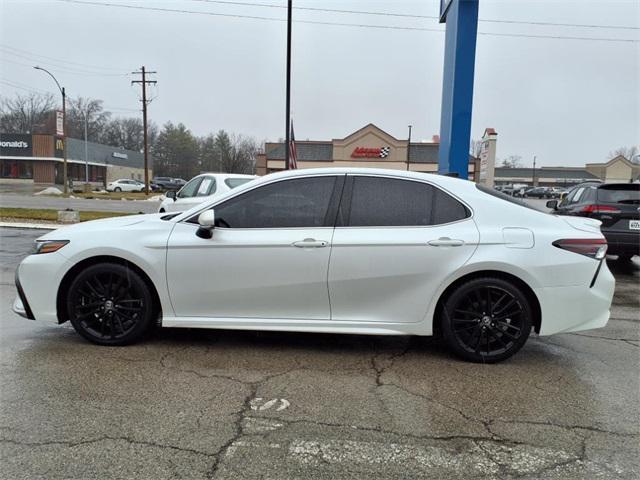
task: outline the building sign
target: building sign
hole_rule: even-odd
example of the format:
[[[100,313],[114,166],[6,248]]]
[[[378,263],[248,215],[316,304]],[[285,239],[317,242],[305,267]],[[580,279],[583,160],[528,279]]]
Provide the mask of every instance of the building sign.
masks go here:
[[[64,156],[64,140],[61,138],[55,138],[54,149],[54,156],[57,158],[63,158]]]
[[[56,111],[56,135],[63,136],[64,134],[64,121],[63,112],[59,111]]]
[[[28,134],[0,134],[0,155],[5,156],[32,156],[32,137]]]
[[[122,159],[128,159],[128,155],[126,153],[114,152],[112,153],[112,157]]]
[[[390,151],[390,147],[386,146],[388,147],[375,148],[359,147],[355,148],[351,155],[351,158],[385,158],[389,156]]]

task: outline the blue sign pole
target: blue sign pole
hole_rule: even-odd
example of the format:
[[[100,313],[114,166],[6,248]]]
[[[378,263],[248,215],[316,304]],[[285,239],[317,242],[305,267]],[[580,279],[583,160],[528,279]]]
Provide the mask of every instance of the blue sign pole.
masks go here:
[[[441,0],[441,23],[446,22],[445,52],[442,100],[438,173],[454,175],[464,179],[468,179],[469,153],[473,94],[474,72],[479,0]]]

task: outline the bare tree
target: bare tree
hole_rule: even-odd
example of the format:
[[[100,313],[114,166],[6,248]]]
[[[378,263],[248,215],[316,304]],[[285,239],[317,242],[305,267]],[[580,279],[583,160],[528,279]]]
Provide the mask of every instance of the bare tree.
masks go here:
[[[67,108],[67,136],[73,138],[84,139],[85,115],[87,123],[87,137],[89,141],[99,142],[102,133],[109,120],[111,113],[103,110],[102,100],[79,97],[69,101]]]
[[[476,140],[472,139],[470,143],[470,155],[471,155],[476,158],[479,158],[482,150],[482,146],[483,142],[480,138],[480,140]]]
[[[55,96],[51,94],[30,93],[25,95],[18,94],[14,98],[0,97],[0,130],[4,133],[45,133],[49,123],[53,121],[52,115],[56,108],[56,103]]]
[[[640,154],[640,146],[636,145],[633,145],[628,147],[620,147],[610,152],[607,159],[610,160],[618,156],[623,156],[628,160],[632,160],[636,155]]]
[[[502,160],[501,163],[501,167],[508,168],[518,168],[522,167],[522,157],[518,155],[510,155]]]

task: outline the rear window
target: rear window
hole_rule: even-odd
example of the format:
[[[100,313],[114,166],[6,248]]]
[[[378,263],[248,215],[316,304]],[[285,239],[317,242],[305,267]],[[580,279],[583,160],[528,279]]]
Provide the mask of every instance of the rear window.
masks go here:
[[[505,201],[522,207],[541,212],[545,212],[523,201],[513,197],[489,187],[483,186],[485,185],[476,184],[476,188],[477,188],[484,193],[488,194]]]
[[[598,188],[597,198],[599,202],[608,203],[634,204],[640,204],[640,184],[619,184],[617,185],[604,185]]]
[[[250,181],[254,179],[250,178],[245,178],[239,177],[237,178],[229,178],[225,179],[225,183],[228,187],[232,189],[237,187]]]

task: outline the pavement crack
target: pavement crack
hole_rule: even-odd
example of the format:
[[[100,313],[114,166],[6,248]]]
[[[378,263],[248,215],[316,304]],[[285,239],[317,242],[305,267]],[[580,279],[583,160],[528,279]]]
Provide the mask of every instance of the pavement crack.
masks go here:
[[[630,438],[640,437],[640,433],[619,432],[592,426],[576,425],[568,425],[546,421],[521,420],[509,419],[493,419],[488,422],[489,427],[496,423],[519,424],[529,425],[546,426],[563,429],[571,431],[578,430],[620,436]]]
[[[0,438],[0,443],[8,443],[21,446],[30,447],[39,447],[59,445],[71,448],[74,447],[99,443],[105,441],[123,441],[133,445],[147,446],[156,448],[167,449],[205,456],[213,456],[213,453],[192,449],[180,447],[168,444],[164,444],[148,441],[137,440],[123,436],[102,436],[97,438],[80,441],[70,441],[54,440],[39,442],[28,442],[5,438]]]

